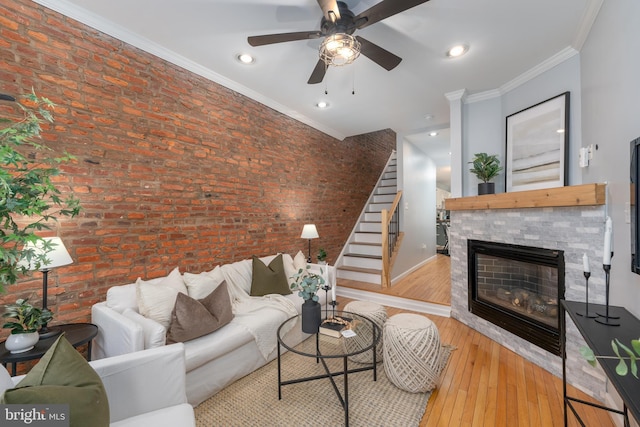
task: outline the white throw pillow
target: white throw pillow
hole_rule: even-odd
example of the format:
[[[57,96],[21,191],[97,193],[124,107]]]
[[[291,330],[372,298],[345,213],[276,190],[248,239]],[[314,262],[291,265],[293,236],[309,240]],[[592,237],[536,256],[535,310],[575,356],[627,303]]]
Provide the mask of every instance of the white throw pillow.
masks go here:
[[[122,314],[125,317],[133,321],[142,327],[144,336],[144,348],[146,349],[158,347],[165,345],[166,337],[166,329],[159,323],[149,318],[145,317],[133,310],[129,309],[125,309]]]
[[[286,277],[288,287],[289,285],[293,280],[292,277],[297,271],[295,268],[293,258],[288,254],[283,254],[283,258],[282,256],[284,270]]]
[[[194,274],[185,272],[183,278],[188,290],[188,295],[195,300],[202,299],[209,295],[225,280],[220,266],[216,266],[214,269],[208,272],[203,272],[199,274]]]
[[[175,304],[176,297],[179,292],[189,294],[177,267],[170,274],[157,283],[146,282],[139,278],[136,282],[138,309],[139,313],[159,323],[166,328],[168,328],[171,320],[171,313]]]
[[[126,309],[131,309],[137,312],[138,308],[136,290],[136,283],[125,285],[112,287],[107,290],[106,305],[110,308],[120,313],[121,313]]]
[[[303,251],[298,251],[298,252],[293,259],[294,266],[296,273],[301,269],[306,269],[307,263],[307,259],[302,252]]]

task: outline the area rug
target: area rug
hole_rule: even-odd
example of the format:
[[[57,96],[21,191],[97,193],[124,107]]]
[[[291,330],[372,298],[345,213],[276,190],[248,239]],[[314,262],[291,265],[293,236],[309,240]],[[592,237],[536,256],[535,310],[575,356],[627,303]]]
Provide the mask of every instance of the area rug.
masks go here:
[[[344,414],[343,409],[328,379],[282,386],[282,400],[278,400],[277,371],[277,359],[237,381],[198,406],[195,410],[197,427],[229,426],[239,427],[344,426]],[[418,426],[423,416],[431,393],[409,393],[395,387],[388,379],[380,362],[377,371],[377,381],[373,382],[373,370],[350,374],[348,378],[349,406],[349,425],[353,427],[366,426],[401,426],[405,427]],[[324,374],[322,366],[310,358],[288,352],[282,355],[282,380]],[[444,345],[441,371],[446,365],[453,347]],[[340,370],[342,359],[331,362],[332,372]],[[342,376],[337,376],[336,381],[341,393],[344,391]],[[349,369],[363,366],[349,361]]]

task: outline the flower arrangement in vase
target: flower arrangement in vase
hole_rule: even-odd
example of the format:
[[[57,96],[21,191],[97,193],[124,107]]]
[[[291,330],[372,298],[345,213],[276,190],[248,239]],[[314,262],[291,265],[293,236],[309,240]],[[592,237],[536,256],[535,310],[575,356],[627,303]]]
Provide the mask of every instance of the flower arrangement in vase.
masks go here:
[[[290,285],[290,290],[298,290],[298,295],[304,299],[302,307],[302,330],[306,333],[317,333],[321,322],[321,307],[318,294],[325,282],[324,278],[320,275],[308,271],[311,266],[307,265],[306,269],[299,269],[297,273],[292,276],[293,281]],[[320,274],[323,274],[321,269]]]

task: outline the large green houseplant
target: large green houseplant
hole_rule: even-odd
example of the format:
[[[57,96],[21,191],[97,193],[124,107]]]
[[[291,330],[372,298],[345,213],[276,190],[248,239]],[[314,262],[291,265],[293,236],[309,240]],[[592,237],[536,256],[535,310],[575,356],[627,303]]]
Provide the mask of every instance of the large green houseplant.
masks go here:
[[[50,262],[45,255],[52,249],[43,241],[40,245],[45,250],[37,255],[35,249],[26,247],[27,243],[35,243],[42,239],[35,233],[48,229],[61,216],[72,217],[78,214],[80,209],[78,200],[71,195],[64,197],[53,182],[53,177],[60,174],[59,165],[74,159],[67,153],[58,157],[50,156],[51,149],[40,138],[43,123],[53,123],[52,111],[55,105],[46,98],[39,97],[32,91],[20,102],[7,95],[0,95],[0,103],[14,107],[3,111],[15,110],[17,114],[10,117],[0,116],[0,228],[0,291],[4,291],[5,286],[15,283],[21,275],[27,274],[30,269],[38,269]]]
[[[490,181],[498,175],[503,169],[500,165],[500,162],[496,155],[490,155],[483,152],[474,154],[474,157],[470,163],[474,166],[468,170],[483,182],[478,184],[478,195],[487,194],[493,194],[495,191],[495,184]]]

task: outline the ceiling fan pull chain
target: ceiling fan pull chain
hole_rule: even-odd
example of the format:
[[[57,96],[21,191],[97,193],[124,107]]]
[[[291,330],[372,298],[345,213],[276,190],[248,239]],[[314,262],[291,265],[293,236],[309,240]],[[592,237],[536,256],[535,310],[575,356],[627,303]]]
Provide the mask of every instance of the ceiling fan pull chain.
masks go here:
[[[352,67],[353,72],[352,75],[352,95],[355,95],[355,81],[356,77],[355,74],[356,74],[355,70],[356,66]]]

